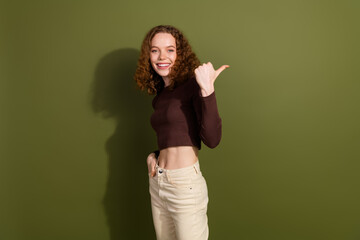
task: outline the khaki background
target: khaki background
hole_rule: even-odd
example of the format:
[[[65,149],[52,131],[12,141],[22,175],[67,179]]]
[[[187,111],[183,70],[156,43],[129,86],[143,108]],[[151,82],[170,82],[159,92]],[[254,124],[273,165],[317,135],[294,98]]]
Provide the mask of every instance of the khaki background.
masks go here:
[[[5,240],[86,240],[154,239],[150,208],[145,158],[156,146],[156,139],[149,121],[152,97],[136,91],[132,78],[143,37],[151,27],[161,24],[172,24],[183,30],[202,62],[211,61],[216,68],[228,63],[231,67],[222,73],[215,84],[219,109],[223,122],[223,136],[221,144],[215,149],[203,148],[200,153],[201,166],[208,183],[210,200],[209,211],[210,239],[283,240],[360,240],[360,132],[359,15],[360,1],[226,1],[44,1],[29,1],[1,1],[0,68],[0,155],[0,239]]]

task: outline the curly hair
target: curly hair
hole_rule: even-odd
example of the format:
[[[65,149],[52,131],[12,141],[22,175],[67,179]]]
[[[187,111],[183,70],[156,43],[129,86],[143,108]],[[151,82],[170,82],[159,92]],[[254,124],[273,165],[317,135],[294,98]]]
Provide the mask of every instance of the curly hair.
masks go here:
[[[177,56],[174,64],[168,76],[172,80],[168,88],[172,90],[187,80],[195,76],[194,71],[200,64],[200,62],[196,55],[192,50],[190,44],[181,31],[174,27],[169,25],[160,25],[151,29],[146,35],[143,41],[140,54],[137,65],[137,68],[135,72],[134,79],[141,90],[147,90],[147,94],[155,94],[164,88],[164,82],[161,76],[157,74],[151,65],[150,60],[151,41],[157,33],[169,33],[176,39],[176,50]]]

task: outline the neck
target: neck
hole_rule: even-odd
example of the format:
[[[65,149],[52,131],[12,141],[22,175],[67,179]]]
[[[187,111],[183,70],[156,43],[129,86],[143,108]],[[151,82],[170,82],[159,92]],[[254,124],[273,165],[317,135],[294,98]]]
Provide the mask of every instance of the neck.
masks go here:
[[[171,81],[168,77],[162,77],[164,82],[165,86],[166,87],[170,85]]]

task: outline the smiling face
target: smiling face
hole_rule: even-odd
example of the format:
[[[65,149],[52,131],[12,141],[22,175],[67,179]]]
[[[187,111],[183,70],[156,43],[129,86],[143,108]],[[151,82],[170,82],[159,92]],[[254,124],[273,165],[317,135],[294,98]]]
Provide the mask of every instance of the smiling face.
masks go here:
[[[174,37],[169,33],[157,33],[151,41],[150,55],[150,59],[151,65],[156,72],[162,77],[164,81],[166,86],[169,84],[169,80],[167,76],[169,75],[171,68],[174,64],[177,56],[176,49],[176,41]]]

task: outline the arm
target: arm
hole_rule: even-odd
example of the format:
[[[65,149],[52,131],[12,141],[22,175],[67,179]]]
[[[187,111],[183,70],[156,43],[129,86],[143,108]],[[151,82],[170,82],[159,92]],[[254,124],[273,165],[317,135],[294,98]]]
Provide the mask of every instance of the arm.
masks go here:
[[[204,64],[196,68],[194,72],[196,77],[196,80],[193,89],[195,89],[194,98],[193,102],[199,126],[200,126],[200,137],[204,144],[211,148],[215,148],[219,143],[221,139],[222,126],[222,122],[220,117],[218,111],[215,94],[214,83],[219,74],[224,70],[230,66],[224,65],[217,70],[214,69],[212,64],[209,61],[206,65],[204,62]]]
[[[221,139],[222,131],[222,121],[219,115],[216,99],[215,92],[214,90],[210,95],[204,97],[201,94],[201,90],[194,79],[194,87],[195,91],[193,95],[193,104],[197,119],[198,124],[200,129],[199,135],[204,144],[210,148],[215,148],[219,143]]]

